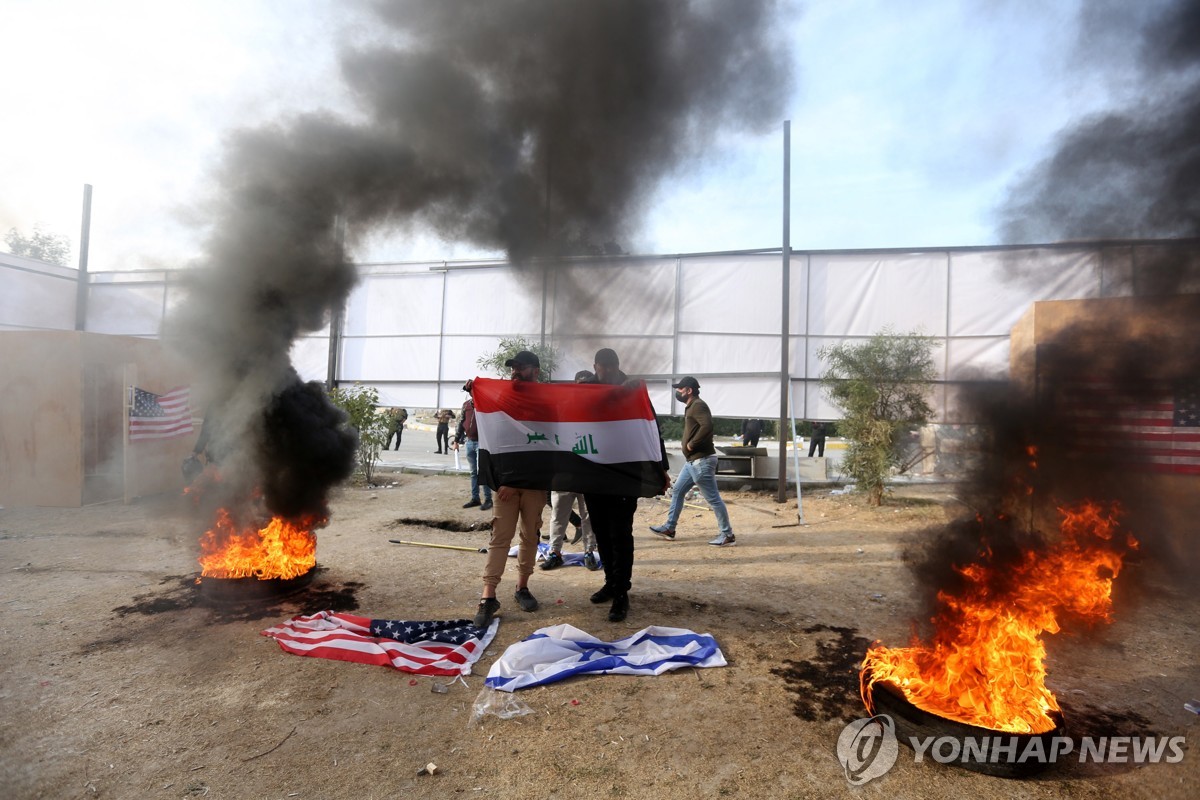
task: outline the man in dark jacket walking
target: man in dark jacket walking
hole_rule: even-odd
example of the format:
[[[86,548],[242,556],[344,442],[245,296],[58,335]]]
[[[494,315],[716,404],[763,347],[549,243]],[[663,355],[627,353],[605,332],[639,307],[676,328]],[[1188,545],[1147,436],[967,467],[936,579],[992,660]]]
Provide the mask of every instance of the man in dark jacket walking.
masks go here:
[[[713,440],[713,425],[711,412],[706,402],[700,399],[700,385],[694,377],[688,376],[671,385],[676,389],[676,398],[686,404],[682,443],[683,454],[687,460],[675,481],[668,518],[665,524],[649,527],[652,532],[665,539],[674,540],[676,525],[681,514],[686,496],[693,486],[697,486],[716,517],[719,533],[717,537],[707,543],[719,547],[733,546],[737,543],[729,521],[727,508],[720,496],[716,482],[717,458]]]

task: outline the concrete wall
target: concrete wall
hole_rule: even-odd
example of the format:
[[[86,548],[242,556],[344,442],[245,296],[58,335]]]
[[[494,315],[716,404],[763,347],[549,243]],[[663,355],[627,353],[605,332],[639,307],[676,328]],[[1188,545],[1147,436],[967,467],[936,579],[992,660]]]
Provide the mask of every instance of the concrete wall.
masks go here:
[[[0,370],[5,377],[0,393],[0,506],[80,506],[182,489],[181,461],[191,450],[196,434],[169,439],[127,443],[126,438],[126,398],[130,385],[158,393],[190,382],[189,372],[156,341],[131,337],[63,331],[0,331]]]

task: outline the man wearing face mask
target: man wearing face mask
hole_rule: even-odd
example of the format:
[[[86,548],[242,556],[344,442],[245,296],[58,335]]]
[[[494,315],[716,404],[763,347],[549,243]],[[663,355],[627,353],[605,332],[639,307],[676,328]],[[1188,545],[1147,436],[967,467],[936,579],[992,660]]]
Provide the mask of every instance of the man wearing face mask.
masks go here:
[[[707,544],[720,547],[734,546],[736,542],[729,520],[727,509],[719,494],[716,481],[717,457],[713,441],[713,425],[711,412],[706,402],[700,399],[700,385],[694,377],[687,376],[672,384],[678,400],[686,404],[682,443],[683,454],[687,460],[675,481],[667,523],[649,527],[652,532],[664,539],[674,540],[676,525],[681,514],[686,496],[693,486],[697,486],[716,517],[719,535]]]
[[[538,603],[528,588],[528,581],[533,572],[538,546],[542,511],[546,504],[547,492],[543,489],[525,489],[501,485],[496,491],[491,534],[488,546],[481,596],[473,622],[476,627],[486,628],[500,607],[496,591],[507,562],[509,549],[519,521],[521,532],[517,559],[518,573],[514,598],[523,610],[531,612],[538,608]],[[511,380],[518,381],[538,382],[541,364],[537,355],[529,351],[520,351],[504,364],[511,369]],[[463,389],[470,391],[471,381]]]

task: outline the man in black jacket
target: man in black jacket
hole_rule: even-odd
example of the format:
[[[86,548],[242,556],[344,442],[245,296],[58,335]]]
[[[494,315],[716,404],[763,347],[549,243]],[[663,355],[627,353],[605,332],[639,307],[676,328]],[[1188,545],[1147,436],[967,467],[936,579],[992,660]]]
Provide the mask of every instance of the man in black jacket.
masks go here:
[[[605,585],[591,596],[591,602],[598,604],[612,601],[608,619],[615,622],[624,620],[628,614],[634,552],[633,529],[633,518],[637,508],[638,497],[587,492],[585,498],[605,575]],[[619,367],[619,359],[615,351],[604,347],[595,353],[594,368],[597,383],[612,385],[623,385],[629,380]],[[669,483],[664,449],[663,453],[664,489]]]

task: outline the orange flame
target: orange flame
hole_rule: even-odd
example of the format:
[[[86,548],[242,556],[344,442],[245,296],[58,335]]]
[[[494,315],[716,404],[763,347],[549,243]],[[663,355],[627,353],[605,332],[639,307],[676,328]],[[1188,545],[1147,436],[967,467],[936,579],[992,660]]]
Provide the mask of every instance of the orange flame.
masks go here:
[[[985,546],[977,563],[954,568],[965,578],[965,588],[953,596],[943,591],[938,594],[939,613],[933,618],[935,633],[928,645],[915,638],[907,648],[889,648],[877,643],[868,650],[860,671],[861,694],[868,709],[874,711],[872,694],[875,683],[885,682],[900,689],[908,701],[921,709],[958,722],[1005,732],[1044,733],[1056,727],[1050,713],[1060,710],[1055,697],[1045,684],[1043,633],[1058,633],[1062,614],[1093,622],[1110,620],[1112,582],[1121,569],[1125,547],[1136,548],[1136,540],[1128,536],[1123,547],[1116,540],[1118,508],[1086,502],[1073,509],[1062,509],[1061,538],[1048,552],[1023,551],[1014,565],[1004,566],[1007,591],[996,591],[997,568],[990,566],[991,552]]]
[[[218,509],[216,524],[201,537],[201,577],[224,578],[292,579],[312,570],[316,563],[316,537],[313,530],[323,524],[326,520],[314,519],[287,520],[275,516],[263,528],[239,527],[227,509]]]

